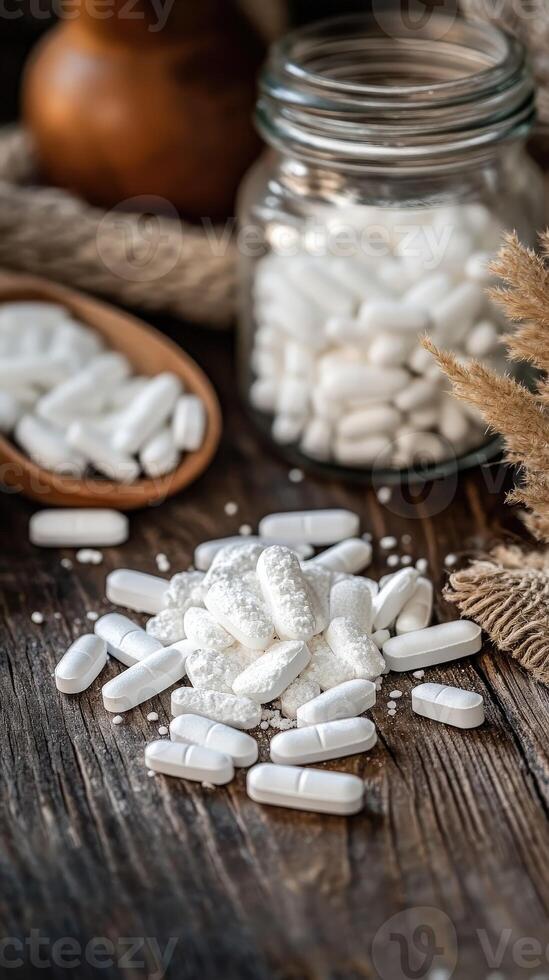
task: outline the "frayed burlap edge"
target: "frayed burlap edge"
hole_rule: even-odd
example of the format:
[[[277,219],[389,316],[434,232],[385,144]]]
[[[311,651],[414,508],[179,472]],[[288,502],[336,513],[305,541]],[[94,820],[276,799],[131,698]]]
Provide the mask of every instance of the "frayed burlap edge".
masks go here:
[[[538,681],[549,686],[549,551],[527,552],[515,546],[500,545],[485,559],[473,561],[470,566],[451,575],[449,584],[445,590],[445,598],[458,607],[462,615],[473,620],[487,633],[498,650],[510,655]]]

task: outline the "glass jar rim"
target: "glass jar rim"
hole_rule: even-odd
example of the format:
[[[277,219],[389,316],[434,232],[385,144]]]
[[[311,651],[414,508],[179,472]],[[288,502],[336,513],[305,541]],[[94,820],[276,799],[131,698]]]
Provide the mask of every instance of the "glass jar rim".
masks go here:
[[[258,128],[268,143],[311,163],[328,162],[353,169],[389,166],[412,169],[429,161],[435,166],[454,165],[466,155],[484,154],[490,145],[526,137],[535,119],[534,86],[522,43],[497,27],[437,12],[431,13],[427,23],[418,28],[409,28],[396,8],[380,15],[359,15],[334,18],[294,31],[273,46],[261,78],[256,117]]]

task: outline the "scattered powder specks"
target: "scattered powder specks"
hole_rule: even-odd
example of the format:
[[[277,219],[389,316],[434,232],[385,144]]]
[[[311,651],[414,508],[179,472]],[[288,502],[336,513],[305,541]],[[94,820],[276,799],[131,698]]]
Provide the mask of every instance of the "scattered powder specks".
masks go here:
[[[171,564],[167,556],[163,553],[157,554],[155,559],[157,568],[161,573],[165,573],[169,572],[171,568]]]
[[[39,612],[36,611],[31,614],[31,619],[34,624],[38,625],[42,625],[44,622],[44,615]]]
[[[381,691],[382,687],[382,679],[380,678],[378,678],[375,682],[376,689],[378,692]]]
[[[390,487],[380,487],[377,492],[377,498],[379,502],[383,505],[387,505],[391,501],[392,495],[392,491]]]
[[[123,717],[119,715],[116,715],[112,720],[113,725],[118,726],[122,724],[123,724]]]
[[[149,778],[153,778],[156,774],[154,770],[148,770],[147,775]]]
[[[165,726],[160,726],[158,729],[158,734],[162,736],[165,736],[169,734],[169,729]]]
[[[289,471],[288,477],[291,482],[297,484],[303,482],[305,475],[302,470],[298,468],[294,468]]]
[[[253,532],[253,531],[252,527],[248,524],[243,524],[239,529],[239,534],[242,536],[251,536]]]
[[[224,507],[224,511],[227,516],[235,516],[238,512],[239,508],[237,503],[232,501],[228,501]]]
[[[71,559],[67,558],[62,558],[60,562],[61,566],[65,569],[70,571],[73,567],[73,563]]]
[[[86,613],[86,617],[89,621],[94,622],[95,622],[99,619],[99,615],[97,612],[93,611],[89,611]]]
[[[451,568],[455,566],[458,562],[458,557],[454,554],[448,554],[445,559],[445,565],[447,568]]]
[[[400,558],[401,565],[405,566],[409,566],[411,565],[413,561],[412,556],[408,555],[405,555]]]
[[[419,680],[424,678],[425,674],[426,673],[422,670],[418,670],[413,673],[414,678]]]
[[[201,783],[203,789],[214,791],[216,787],[212,784],[207,782],[203,782]]]
[[[260,725],[261,730],[266,731],[269,729],[269,722],[267,721],[263,721]]]
[[[395,690],[390,693],[390,698],[394,700],[397,700],[403,696],[403,692],[399,690]]]
[[[400,559],[398,555],[393,554],[387,557],[387,563],[388,567],[392,568],[396,568],[400,563]]]
[[[408,534],[404,534],[401,538],[401,542],[404,548],[410,547],[413,541],[412,535]]]
[[[379,545],[381,549],[385,551],[389,551],[397,547],[398,543],[397,539],[393,536],[385,536],[380,540]]]
[[[62,614],[59,612],[55,612],[54,615],[54,619],[57,620],[61,620],[62,618]]]
[[[159,718],[158,714],[156,712],[152,712],[147,715],[147,720],[150,722],[157,722]]]
[[[429,564],[426,558],[420,558],[416,563],[416,570],[420,572],[420,574],[424,575],[428,572]]]
[[[100,565],[103,560],[103,555],[101,551],[89,548],[84,548],[77,551],[76,556],[77,561],[81,564]]]
[[[395,701],[393,700],[392,700],[388,702],[387,707],[389,710],[389,712],[394,711],[396,711],[395,710],[397,706]]]
[[[396,709],[392,709],[388,711],[388,715],[391,717],[395,717],[397,712],[396,713]]]

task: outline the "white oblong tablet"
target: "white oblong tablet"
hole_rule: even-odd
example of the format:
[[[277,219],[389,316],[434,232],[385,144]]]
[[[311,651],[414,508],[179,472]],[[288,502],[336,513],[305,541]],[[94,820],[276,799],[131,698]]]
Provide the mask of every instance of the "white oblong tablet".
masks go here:
[[[412,692],[412,706],[415,713],[435,721],[463,729],[470,729],[478,727],[485,722],[484,700],[480,694],[438,684],[428,683],[414,688]]]
[[[252,536],[244,537],[241,535],[219,539],[204,542],[196,547],[194,554],[194,566],[197,570],[204,571],[208,571],[214,559],[219,552],[232,545],[257,544],[267,547],[275,543],[280,544],[288,544],[284,541],[263,540],[256,536]],[[301,559],[309,559],[313,554],[313,548],[306,544],[295,544],[291,546],[296,552]]]
[[[424,629],[428,627],[432,618],[434,591],[432,582],[423,577],[418,580],[415,592],[403,608],[396,621],[396,633],[399,635]]]
[[[358,538],[350,538],[335,545],[310,560],[310,565],[320,565],[331,571],[352,574],[358,574],[371,564],[372,558],[372,547],[370,543]]]
[[[355,776],[342,773],[271,764],[261,764],[250,770],[247,777],[247,791],[250,798],[256,802],[300,810],[338,815],[351,815],[359,812],[363,808],[364,786],[362,780]]]
[[[270,748],[271,758],[274,763],[285,765],[304,765],[331,760],[371,750],[377,742],[377,734],[373,722],[364,718],[348,718],[282,732],[272,739]]]
[[[243,732],[201,716],[192,714],[186,714],[173,719],[170,725],[170,738],[176,742],[185,742],[200,745],[227,755],[232,759],[234,766],[244,768],[254,765],[258,757],[258,746],[255,739]]]
[[[187,658],[195,648],[186,641],[182,641],[170,647],[160,648],[147,656],[122,673],[110,680],[102,689],[103,702],[106,710],[115,714],[123,713],[150,699],[178,682],[185,676]]]
[[[263,518],[259,526],[259,535],[264,538],[276,538],[290,542],[305,543],[316,546],[331,545],[356,536],[359,532],[360,520],[358,515],[347,510],[340,509],[270,514]]]
[[[466,620],[458,620],[428,628],[423,630],[394,637],[384,645],[383,652],[387,665],[391,671],[402,672],[416,670],[449,662],[478,653],[482,646],[482,629],[474,623]]]
[[[264,550],[258,560],[256,570],[257,578],[266,603],[269,609],[276,633],[283,640],[310,640],[315,632],[316,621],[309,593],[299,560],[295,553],[286,547],[275,545]]]
[[[107,614],[95,622],[95,633],[103,639],[107,644],[108,653],[129,668],[147,656],[162,648],[162,642],[140,629],[138,625],[126,617],[119,614]]]
[[[118,545],[127,541],[129,534],[129,519],[123,514],[114,510],[74,509],[56,509],[37,512],[31,517],[29,525],[29,536],[32,544],[42,547],[105,547]]]
[[[374,599],[374,627],[376,631],[391,627],[408,601],[412,598],[416,589],[419,573],[416,569],[406,568],[393,575]]]
[[[117,569],[108,575],[106,581],[106,597],[112,603],[134,611],[151,615],[156,615],[164,609],[166,593],[170,583],[160,577],[128,569]]]
[[[197,690],[187,687],[182,687],[172,693],[171,700],[171,710],[174,717],[186,714],[196,714],[240,730],[252,729],[258,726],[261,720],[261,706],[247,698],[204,689]]]
[[[330,595],[330,619],[336,619],[342,617],[350,619],[356,624],[358,628],[369,634],[372,632],[373,612],[373,597],[367,579],[354,576],[336,583],[332,587]]]
[[[237,580],[227,578],[216,582],[205,595],[204,604],[213,617],[237,640],[248,648],[263,650],[268,647],[274,636],[274,626],[259,600]]]
[[[234,778],[234,768],[231,760],[228,756],[216,751],[194,744],[175,742],[167,740],[158,740],[145,747],[145,764],[148,769],[165,775],[218,785],[225,785]]]
[[[297,711],[297,721],[300,728],[341,719],[357,717],[376,705],[376,687],[374,682],[368,680],[358,679],[345,682],[329,689],[313,700],[301,706]]]
[[[236,679],[233,684],[233,691],[237,696],[246,697],[259,704],[266,704],[279,697],[307,666],[311,658],[310,653],[305,643],[301,641],[287,641],[274,644],[269,650],[246,668]]]
[[[55,669],[55,682],[58,690],[67,694],[74,694],[83,692],[89,687],[106,665],[107,661],[107,646],[104,640],[93,634],[79,637],[68,649]]]

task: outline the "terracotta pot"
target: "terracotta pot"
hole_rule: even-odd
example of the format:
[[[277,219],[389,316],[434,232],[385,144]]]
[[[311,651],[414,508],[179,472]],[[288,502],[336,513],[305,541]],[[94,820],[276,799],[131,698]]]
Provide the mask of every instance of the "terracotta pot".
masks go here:
[[[78,16],[60,23],[40,42],[28,65],[24,80],[23,111],[35,139],[45,181],[76,191],[91,203],[110,208],[136,195],[150,194],[165,198],[183,214],[193,219],[222,217],[231,213],[238,182],[258,152],[259,144],[251,123],[257,72],[264,54],[261,41],[230,0],[175,0],[163,24],[161,0],[110,0],[81,0]]]

